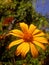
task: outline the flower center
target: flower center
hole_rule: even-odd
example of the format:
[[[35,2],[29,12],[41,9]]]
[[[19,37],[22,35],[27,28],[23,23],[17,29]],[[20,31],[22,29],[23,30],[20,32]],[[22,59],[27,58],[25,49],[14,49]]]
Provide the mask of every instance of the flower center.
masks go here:
[[[25,33],[23,37],[24,41],[27,42],[32,42],[33,39],[32,34],[26,33]]]

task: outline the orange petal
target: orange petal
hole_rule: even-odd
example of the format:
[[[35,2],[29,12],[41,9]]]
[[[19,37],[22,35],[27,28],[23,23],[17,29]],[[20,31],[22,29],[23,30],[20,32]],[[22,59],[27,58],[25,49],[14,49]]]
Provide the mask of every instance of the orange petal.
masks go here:
[[[30,45],[31,53],[34,58],[38,56],[38,50],[36,49],[34,44],[30,43]]]
[[[46,35],[42,32],[38,33],[40,34],[36,34],[33,36],[42,36]]]
[[[12,30],[8,33],[17,37],[21,37],[20,38],[23,36],[23,32],[17,29],[13,29],[15,30]]]
[[[42,43],[35,41],[32,42],[37,45],[43,49],[44,50],[46,50],[46,48]]]
[[[32,24],[31,24],[29,28],[29,33],[32,33],[36,28],[36,26]]]
[[[28,25],[24,23],[20,23],[20,26],[21,28],[24,33],[28,32]]]
[[[35,29],[35,31],[31,34],[34,35],[40,33],[41,31],[37,29]]]
[[[18,56],[21,54],[21,49],[22,51],[23,44],[20,44],[17,48],[15,53],[17,57]]]
[[[22,47],[21,53],[22,57],[25,57],[29,50],[29,44],[26,42],[22,43],[25,45]]]
[[[20,44],[17,48],[16,50],[16,54],[17,56],[21,54],[23,58],[24,57],[25,57],[27,53],[29,50],[29,44],[24,42],[25,43]]]
[[[19,39],[19,40],[14,41],[9,44],[8,48],[12,48],[11,47],[19,44],[23,42],[24,40],[23,39]]]
[[[33,37],[33,40],[36,41],[43,43],[48,43],[47,39],[43,37]]]

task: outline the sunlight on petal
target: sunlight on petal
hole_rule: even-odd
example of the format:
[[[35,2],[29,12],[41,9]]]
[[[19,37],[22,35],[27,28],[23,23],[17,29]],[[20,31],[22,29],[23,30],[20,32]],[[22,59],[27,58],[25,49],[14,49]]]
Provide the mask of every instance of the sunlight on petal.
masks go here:
[[[21,37],[23,36],[23,32],[17,29],[13,29],[15,30],[12,30],[8,33],[14,36],[22,38]]]
[[[13,46],[17,45],[23,42],[24,40],[23,39],[19,39],[19,40],[14,41],[10,43],[8,47],[9,49]]]
[[[16,54],[17,56],[21,54],[22,48],[26,45],[23,43],[19,45],[16,50]],[[22,53],[23,53],[23,52],[22,51]]]
[[[37,29],[35,29],[35,31],[31,34],[34,35],[40,33],[41,31]]]
[[[28,25],[24,23],[20,23],[20,26],[23,32],[26,33],[28,32]]]
[[[48,43],[47,39],[43,37],[34,37],[34,39],[32,40],[37,41],[43,43]]]
[[[44,50],[46,50],[46,48],[42,43],[35,41],[33,41],[34,44],[40,47]]]
[[[42,36],[46,35],[42,32],[38,33],[40,34],[36,34],[33,36]]]
[[[25,57],[29,50],[29,44],[26,42],[23,43],[24,45],[22,49],[21,52],[22,57]]]
[[[35,58],[38,56],[38,51],[34,44],[30,43],[30,47],[32,56]]]
[[[20,44],[17,48],[15,52],[16,56],[19,56],[21,53],[21,49],[23,48],[23,44]]]
[[[35,27],[32,23],[29,28],[29,33],[31,33],[36,29],[36,25]]]

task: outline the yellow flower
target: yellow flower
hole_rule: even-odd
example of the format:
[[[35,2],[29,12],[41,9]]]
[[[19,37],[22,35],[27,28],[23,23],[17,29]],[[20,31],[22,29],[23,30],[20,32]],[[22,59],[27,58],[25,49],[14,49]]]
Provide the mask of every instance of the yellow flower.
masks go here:
[[[14,30],[11,30],[9,34],[16,36],[16,37],[19,37],[19,39],[14,41],[10,43],[8,47],[10,49],[11,47],[15,45],[18,45],[17,49],[16,49],[16,52],[15,52],[17,56],[21,54],[21,56],[25,57],[26,55],[29,51],[29,49],[33,57],[37,57],[38,56],[38,50],[35,45],[36,45],[42,48],[44,50],[47,48],[44,46],[44,42],[46,44],[49,42],[47,40],[46,38],[44,38],[45,34],[41,30],[38,30],[37,27],[32,24],[28,27],[28,25],[24,23],[20,23],[20,28],[21,28],[21,30],[15,29]],[[22,31],[21,31],[22,30]],[[18,44],[19,44],[19,45]]]

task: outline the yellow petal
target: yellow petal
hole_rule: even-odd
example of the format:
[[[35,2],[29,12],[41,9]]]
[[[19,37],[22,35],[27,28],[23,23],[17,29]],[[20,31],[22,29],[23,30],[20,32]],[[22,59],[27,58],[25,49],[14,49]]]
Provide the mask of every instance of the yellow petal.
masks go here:
[[[23,32],[26,33],[28,32],[28,25],[24,23],[20,23],[20,26]]]
[[[36,29],[36,25],[35,27],[32,23],[29,28],[29,33],[31,33]]]
[[[35,31],[31,34],[34,35],[40,33],[41,31],[37,29],[35,29]]]
[[[13,29],[15,30],[12,30],[8,33],[12,35],[13,35],[17,37],[22,37],[23,36],[23,32],[17,29]]]
[[[30,45],[31,53],[34,58],[38,56],[38,51],[35,46],[34,44],[30,43]]]
[[[21,52],[22,57],[25,57],[29,50],[29,44],[26,42],[25,42],[21,44],[23,44],[23,46]]]
[[[42,32],[38,33],[40,34],[36,34],[33,36],[42,36],[46,35]]]
[[[25,43],[20,44],[17,48],[16,50],[16,54],[17,56],[21,54],[24,58],[26,54],[29,50],[29,44],[24,42]]]
[[[46,48],[42,43],[35,41],[32,42],[37,45],[43,49],[44,50],[46,50]]]
[[[19,39],[19,40],[14,41],[9,44],[8,48],[12,48],[11,47],[19,44],[23,42],[24,40],[23,39]]]
[[[33,40],[36,41],[43,43],[48,43],[47,39],[43,37],[34,37]]]
[[[22,51],[23,44],[20,44],[17,48],[15,52],[16,56],[19,56],[21,53],[21,49]]]

